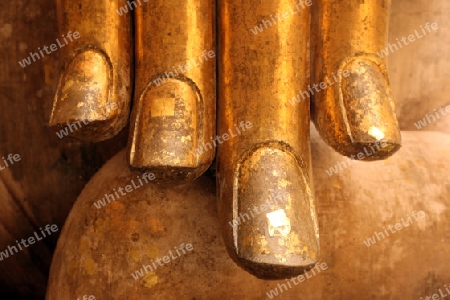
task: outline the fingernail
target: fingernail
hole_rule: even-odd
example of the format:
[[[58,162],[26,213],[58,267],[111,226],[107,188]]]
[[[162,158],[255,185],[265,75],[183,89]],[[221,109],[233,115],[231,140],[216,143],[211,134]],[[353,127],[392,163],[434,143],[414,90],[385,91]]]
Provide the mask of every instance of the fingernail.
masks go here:
[[[233,221],[240,220],[240,225],[233,227],[233,235],[237,258],[241,266],[260,278],[273,279],[296,275],[314,265],[319,260],[319,246],[317,222],[313,201],[314,201],[307,172],[299,164],[297,160],[289,151],[275,148],[262,147],[250,154],[238,165],[233,204]]]
[[[55,97],[52,112],[50,118],[49,125],[56,128],[57,131],[68,129],[67,132],[69,136],[88,141],[96,141],[105,139],[112,135],[116,134],[118,130],[113,126],[113,122],[117,119],[118,110],[110,110],[109,94],[111,66],[105,55],[95,50],[91,49],[80,53],[75,56],[68,66],[59,83]]]
[[[150,85],[143,93],[132,116],[131,132],[129,146],[129,162],[131,167],[143,171],[149,171],[154,173],[157,179],[168,180],[187,180],[196,178],[207,169],[211,160],[206,164],[203,158],[205,154],[210,158],[213,154],[213,149],[203,147],[199,144],[202,128],[202,115],[203,111],[200,95],[190,82],[175,78],[170,78],[160,85]],[[200,146],[200,153],[196,149]]]
[[[347,156],[358,153],[383,142],[384,147],[378,147],[376,151],[371,155],[365,155],[364,160],[373,160],[386,158],[396,152],[401,147],[401,137],[388,77],[387,72],[383,64],[367,58],[357,57],[350,60],[341,70],[342,76],[340,95],[339,95],[343,111],[346,128],[351,140],[351,144],[345,145],[338,150]],[[346,77],[344,71],[348,71]]]

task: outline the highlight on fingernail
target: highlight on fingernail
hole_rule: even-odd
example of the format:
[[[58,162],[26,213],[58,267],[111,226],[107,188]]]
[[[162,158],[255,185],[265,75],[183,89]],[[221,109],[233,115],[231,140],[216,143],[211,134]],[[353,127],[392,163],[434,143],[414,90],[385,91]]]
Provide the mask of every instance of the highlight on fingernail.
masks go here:
[[[158,179],[194,179],[206,170],[209,164],[203,164],[204,159],[196,154],[203,132],[203,103],[200,92],[192,81],[182,78],[169,78],[164,85],[155,86],[151,83],[143,92],[133,112],[130,140],[129,161],[131,167],[142,171],[146,170],[154,172]],[[204,155],[212,156],[212,153],[204,153]]]
[[[349,76],[340,77],[339,88],[339,107],[343,115],[344,122],[350,141],[341,145],[337,145],[338,151],[348,156],[348,155],[360,152],[363,148],[373,146],[377,143],[384,141],[387,145],[374,155],[366,158],[369,160],[373,160],[386,158],[396,152],[401,147],[401,137],[388,77],[387,71],[382,61],[378,58],[366,55],[362,55],[345,60],[341,67],[349,72]]]
[[[261,146],[246,154],[239,162],[235,174],[233,200],[233,219],[230,223],[232,227],[235,251],[238,263],[251,273],[262,278],[282,278],[295,274],[315,264],[319,258],[319,249],[318,228],[310,179],[306,166],[300,162],[289,148],[276,143]]]

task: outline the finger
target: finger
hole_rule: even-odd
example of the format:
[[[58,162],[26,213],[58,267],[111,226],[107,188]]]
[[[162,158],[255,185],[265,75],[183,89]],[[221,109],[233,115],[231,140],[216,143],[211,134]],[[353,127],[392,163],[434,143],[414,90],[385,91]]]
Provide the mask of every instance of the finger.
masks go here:
[[[135,104],[132,112],[130,137],[128,147],[128,159],[132,168],[152,172],[160,179],[193,179],[201,175],[210,165],[214,157],[215,149],[203,147],[215,134],[215,62],[214,39],[214,5],[212,0],[178,1],[158,0],[144,3],[136,8],[136,81]]]
[[[289,101],[300,91],[305,90],[308,82],[309,57],[307,44],[309,40],[309,10],[307,6],[297,9],[290,1],[278,0],[251,1],[221,0],[219,7],[219,30],[220,34],[219,49],[219,84],[218,133],[223,135],[228,133],[233,137],[219,145],[217,164],[219,211],[224,238],[231,256],[242,267],[261,278],[280,278],[297,274],[310,267],[319,260],[318,228],[311,183],[309,129],[309,101],[303,101],[293,106]],[[261,33],[251,29],[256,26],[267,26]],[[276,13],[286,15],[282,21],[277,21]]]
[[[130,68],[132,57],[131,47],[130,14],[120,16],[116,11],[121,5],[125,5],[126,1],[111,1],[101,0],[97,1],[83,0],[78,1],[58,0],[57,5],[59,28],[61,36],[58,42],[64,57],[61,71],[49,124],[60,130],[60,137],[67,135],[89,141],[97,141],[110,138],[119,132],[126,124],[129,115],[131,92],[131,77]]]
[[[390,1],[380,1],[374,0],[362,1],[350,1],[320,0],[313,3],[313,52],[314,62],[311,92],[314,98],[313,105],[313,118],[319,132],[326,142],[341,154],[354,157],[363,151],[362,159],[369,160],[382,159],[396,152],[401,144],[401,138],[392,97],[386,65],[386,57],[381,58],[376,54],[387,46],[388,21]]]

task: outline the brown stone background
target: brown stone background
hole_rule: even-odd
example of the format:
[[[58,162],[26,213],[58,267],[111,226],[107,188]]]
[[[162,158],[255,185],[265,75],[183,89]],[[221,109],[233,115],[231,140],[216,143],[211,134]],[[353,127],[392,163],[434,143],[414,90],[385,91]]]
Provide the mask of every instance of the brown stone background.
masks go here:
[[[320,262],[328,265],[327,269],[299,284],[285,287],[282,294],[278,288],[278,300],[349,300],[406,300],[424,298],[446,288],[450,283],[448,264],[450,257],[450,214],[449,205],[450,183],[447,176],[450,165],[450,135],[438,132],[403,132],[403,146],[395,155],[385,160],[372,162],[356,162],[330,177],[326,171],[336,163],[346,160],[323,142],[312,129],[312,146],[313,174],[315,185],[315,205],[319,223],[320,245]],[[220,234],[214,179],[204,176],[187,184],[175,186],[147,185],[137,192],[131,193],[98,210],[93,204],[113,187],[123,186],[136,176],[127,167],[125,151],[121,151],[101,168],[89,182],[77,200],[66,222],[53,257],[46,300],[72,300],[74,295],[93,295],[98,299],[141,300],[145,299],[248,300],[269,299],[266,293],[280,284],[286,284],[286,280],[262,280],[251,275],[236,265],[225,250],[225,246]],[[132,278],[131,274],[182,243],[191,243],[195,249],[191,252],[149,272],[137,280]],[[369,248],[363,243],[375,233],[384,235]],[[424,216],[408,225],[408,217],[421,210]],[[392,233],[388,226],[406,226]]]
[[[400,125],[402,130],[417,130],[413,123],[424,118],[426,114],[430,114],[441,107],[450,105],[450,50],[450,2],[443,0],[416,0],[412,1],[404,0],[393,0],[390,21],[389,43],[396,43],[397,38],[407,37],[416,30],[423,35],[420,26],[424,26],[428,22],[437,22],[440,28],[389,55],[388,66],[392,89]],[[450,132],[450,115],[430,124],[426,128],[421,130]]]
[[[0,156],[19,153],[22,160],[0,173],[0,251],[11,245],[16,239],[30,237],[39,227],[55,223],[61,228],[74,201],[88,180],[109,158],[125,146],[127,131],[123,131],[117,138],[97,144],[91,144],[65,139],[60,140],[46,125],[51,106],[60,53],[57,51],[23,69],[17,62],[39,47],[52,44],[59,36],[56,26],[55,2],[50,0],[19,0],[14,2],[4,1],[0,2]],[[427,22],[437,22],[440,29],[394,53],[389,55],[389,68],[392,87],[402,130],[416,130],[414,123],[435,109],[450,104],[450,87],[447,83],[450,77],[450,20],[450,3],[446,0],[397,0],[392,3],[390,42],[394,43],[396,38],[409,35]],[[18,294],[42,298],[45,291],[45,284],[52,253],[56,244],[57,235],[54,235],[0,263],[0,296],[5,297]],[[434,130],[450,132],[450,116],[427,126],[425,130]]]
[[[15,245],[15,240],[32,236],[35,231],[47,224],[56,224],[61,228],[76,198],[86,183],[104,163],[126,145],[126,130],[112,140],[96,144],[83,143],[67,139],[59,139],[53,131],[46,126],[52,103],[53,91],[55,87],[60,52],[56,51],[24,68],[17,63],[27,57],[30,52],[51,44],[60,36],[57,30],[55,1],[47,0],[34,1],[0,2],[0,156],[19,153],[22,160],[0,173],[0,178],[3,183],[0,187],[0,249],[4,250],[9,245]],[[43,298],[51,256],[55,248],[58,235],[53,235],[0,263],[0,296],[8,295],[12,292],[27,296],[34,295]]]

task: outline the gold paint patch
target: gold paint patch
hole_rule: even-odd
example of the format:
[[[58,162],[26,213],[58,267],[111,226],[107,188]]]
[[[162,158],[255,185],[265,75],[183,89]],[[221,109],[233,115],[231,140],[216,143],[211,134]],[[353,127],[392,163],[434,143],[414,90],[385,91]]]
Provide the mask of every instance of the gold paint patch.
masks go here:
[[[144,276],[141,281],[141,283],[145,286],[143,287],[150,288],[148,289],[155,287],[158,282],[158,277],[155,272],[150,272]]]
[[[95,263],[93,259],[91,258],[87,258],[84,263],[84,268],[87,274],[92,275],[95,273]]]
[[[80,239],[80,244],[78,250],[79,253],[84,253],[89,251],[90,247],[90,241],[86,237],[82,237],[81,241]]]
[[[156,219],[150,219],[149,222],[153,230],[153,231],[158,232],[163,232],[167,229],[165,227],[160,225],[160,221]]]
[[[152,101],[151,112],[151,117],[174,116],[175,114],[175,99],[173,98],[157,98]]]
[[[140,260],[141,253],[139,248],[131,248],[129,251],[129,253],[132,259],[136,262]]]
[[[148,247],[147,245],[147,256],[150,258],[154,258],[158,257],[160,252],[158,247],[157,249],[157,247],[153,245],[149,245]]]

